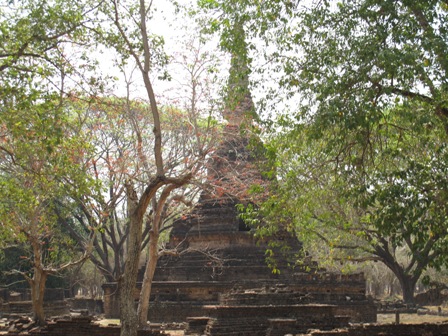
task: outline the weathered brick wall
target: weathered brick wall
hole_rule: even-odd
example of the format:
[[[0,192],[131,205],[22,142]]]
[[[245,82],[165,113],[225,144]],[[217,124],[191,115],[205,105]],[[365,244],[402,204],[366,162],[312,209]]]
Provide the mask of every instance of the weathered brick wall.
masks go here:
[[[98,299],[73,298],[68,300],[68,303],[70,307],[70,309],[75,310],[82,310],[87,311],[89,315],[98,315],[103,313],[104,312],[103,305],[103,301]]]
[[[45,289],[44,300],[47,301],[60,301],[66,299],[66,291],[62,288],[47,288]]]
[[[185,322],[188,318],[192,316],[192,312],[194,312],[194,316],[206,316],[207,313],[204,309],[203,303],[195,302],[166,302],[151,302],[148,317],[149,322],[161,323],[180,322]]]
[[[0,289],[0,298],[3,302],[20,301],[31,301],[31,292],[29,288],[21,288],[19,289],[10,290],[8,289]],[[62,288],[45,288],[44,299],[46,301],[59,301],[64,300],[67,296],[67,291]]]
[[[44,329],[29,332],[30,336],[59,336],[63,335],[70,336],[120,336],[120,327],[116,326],[112,326],[104,327],[91,322],[91,317],[81,317],[79,318],[74,318],[70,320],[61,320],[50,323]],[[157,336],[164,335],[164,333],[157,331],[146,331],[140,330],[137,336]]]
[[[377,311],[376,307],[373,303],[365,302],[355,302],[351,303],[346,303],[348,304],[340,303],[336,304],[335,314],[339,316],[349,316],[351,322],[367,322],[372,323],[377,321]]]
[[[348,325],[348,318],[335,316],[335,307],[330,305],[324,305],[312,304],[310,305],[260,306],[211,306],[207,307],[210,318],[205,327],[204,334],[210,336],[251,335],[258,336],[273,335],[284,335],[291,331],[300,332],[305,332],[310,329],[315,329],[319,328],[328,330],[336,328],[340,328]]]
[[[103,297],[103,307],[106,318],[119,318],[120,314],[119,301],[119,296],[116,283],[107,283],[102,286],[104,294]]]
[[[5,303],[0,306],[0,312],[7,315],[10,314],[17,314],[30,315],[32,312],[32,301],[18,301],[16,302],[9,302]],[[44,302],[44,310],[47,316],[59,316],[67,314],[70,312],[70,308],[66,300],[60,301],[52,301]]]
[[[333,331],[314,331],[307,335],[311,336],[385,336],[383,335],[392,336],[423,336],[427,335],[434,336],[444,336],[448,335],[448,323],[442,323],[440,324],[402,324],[396,325],[392,324],[386,325],[364,325],[351,327],[345,330]]]
[[[149,320],[155,322],[176,322],[185,321],[184,317],[203,316],[202,309],[196,309],[203,305],[215,304],[219,299],[220,294],[228,293],[235,287],[246,289],[260,288],[260,286],[277,286],[283,282],[292,293],[310,298],[310,302],[323,303],[341,306],[338,315],[347,315],[352,317],[352,322],[376,322],[376,308],[372,302],[366,299],[365,290],[365,280],[363,274],[355,274],[349,275],[325,273],[296,273],[290,281],[268,280],[264,279],[256,281],[252,280],[226,281],[154,281],[153,286],[151,305],[162,308],[151,308],[153,315],[149,316]],[[114,283],[104,284],[104,309],[106,317],[115,318],[119,317],[119,302],[116,293],[116,287]],[[183,307],[190,304],[191,302],[195,302],[191,309]],[[235,274],[234,279],[238,278],[239,274]],[[135,298],[138,298],[137,289]],[[294,303],[302,303],[299,301]]]

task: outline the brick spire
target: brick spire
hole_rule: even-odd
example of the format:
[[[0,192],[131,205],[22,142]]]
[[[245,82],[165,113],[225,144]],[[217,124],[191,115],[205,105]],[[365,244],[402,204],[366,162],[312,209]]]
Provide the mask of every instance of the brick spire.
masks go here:
[[[230,49],[232,54],[231,59],[231,63],[227,85],[227,92],[225,100],[225,105],[223,113],[224,118],[228,121],[228,128],[238,129],[254,118],[255,112],[254,105],[249,87],[249,80],[250,70],[248,65],[249,61],[247,54],[247,45],[245,39],[245,35],[242,22],[237,21],[233,29],[232,45]]]

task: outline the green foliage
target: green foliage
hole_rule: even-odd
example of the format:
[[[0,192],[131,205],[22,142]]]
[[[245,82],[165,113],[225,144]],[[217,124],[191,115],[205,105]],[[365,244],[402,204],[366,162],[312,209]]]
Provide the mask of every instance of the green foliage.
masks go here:
[[[25,253],[20,247],[12,247],[8,248],[4,248],[2,251],[2,255],[0,259],[0,286],[2,287],[7,286],[12,289],[17,288],[24,288],[28,287],[28,285],[21,275],[8,274],[11,270],[16,269],[20,269],[21,271],[30,272],[30,266],[27,261],[24,261],[24,257]]]
[[[241,49],[238,43],[234,44],[234,35],[232,32],[236,22],[243,22],[248,31],[255,35],[263,37],[269,29],[278,29],[278,27],[288,22],[288,18],[292,15],[294,8],[294,4],[289,1],[258,1],[236,0],[229,1],[217,0],[198,0],[198,7],[207,14],[208,20],[204,26],[204,30],[210,33],[219,33],[222,47],[226,50],[232,53]]]
[[[296,125],[273,139],[269,145],[276,154],[270,157],[278,178],[277,189],[268,201],[263,204],[260,211],[267,220],[268,226],[259,232],[265,232],[271,226],[285,225],[293,228],[306,249],[316,256],[320,256],[321,264],[331,261],[342,261],[357,262],[380,259],[402,281],[416,282],[425,269],[432,267],[439,268],[446,265],[448,221],[447,194],[448,187],[446,178],[448,170],[447,162],[446,135],[436,116],[427,114],[426,105],[405,104],[384,110],[379,120],[369,124],[367,129],[360,127],[350,130],[337,125],[319,132],[320,136],[316,137],[314,124]]]
[[[366,191],[366,196],[363,200],[362,208],[372,209],[363,220],[377,228],[382,235],[390,237],[390,243],[394,248],[402,246],[408,241],[409,253],[419,258],[428,258],[424,255],[426,249],[431,248],[431,257],[427,259],[425,267],[439,268],[446,264],[447,246],[448,209],[446,205],[448,187],[446,178],[448,170],[447,161],[447,149],[444,143],[434,149],[426,147],[424,151],[428,154],[419,160],[411,158],[405,167],[389,173],[383,173],[370,179],[370,189]]]
[[[417,279],[425,267],[445,264],[446,216],[446,165],[445,148],[448,120],[447,97],[448,60],[446,54],[448,39],[446,4],[441,1],[424,2],[360,0],[338,2],[316,1],[306,5],[293,5],[288,2],[266,1],[262,3],[203,1],[201,6],[221,15],[212,17],[220,23],[210,26],[220,32],[222,45],[231,49],[231,28],[240,18],[250,41],[262,34],[262,38],[276,48],[266,48],[264,55],[271,68],[260,70],[274,78],[280,77],[280,88],[286,92],[286,97],[298,96],[301,103],[293,114],[282,113],[271,129],[282,134],[273,136],[265,151],[272,161],[267,175],[278,177],[278,190],[258,211],[268,219],[268,225],[260,228],[260,235],[275,230],[276,226],[293,227],[306,246],[313,246],[331,259],[365,260],[374,257],[382,258],[401,280],[407,277]],[[401,269],[397,249],[406,249],[409,264]],[[326,244],[315,243],[317,237]],[[267,99],[274,97],[268,90]],[[237,48],[232,51],[244,54]]]
[[[233,110],[249,92],[249,87],[254,83],[254,76],[249,77],[254,70],[263,72],[267,68],[258,69],[254,68],[260,60],[254,59],[255,52],[264,41],[267,49],[271,49],[272,37],[278,35],[293,14],[294,8],[293,2],[287,1],[258,1],[236,0],[229,1],[215,0],[198,0],[199,13],[203,13],[206,18],[201,21],[201,26],[205,34],[219,34],[219,42],[221,49],[231,55],[231,67],[228,82],[224,89],[224,94],[226,106]],[[251,118],[258,119],[256,113],[252,113]]]
[[[97,42],[116,52],[118,56],[117,64],[120,68],[135,61],[141,62],[138,66],[143,70],[144,56],[144,46],[141,37],[140,13],[139,10],[140,4],[138,1],[126,0],[120,2],[116,11],[114,3],[108,2],[101,2],[98,7],[101,12],[99,17],[104,18],[107,23],[95,28],[95,38]],[[149,64],[151,72],[157,75],[159,79],[170,81],[171,77],[165,68],[169,61],[169,58],[164,49],[165,42],[163,36],[152,34],[147,35],[150,50],[149,57]],[[149,11],[147,16],[151,17],[153,14]]]
[[[85,74],[95,68],[86,56],[90,41],[87,12],[91,14],[94,10],[89,1],[75,2],[56,0],[52,1],[10,1],[1,8],[0,31],[0,144],[0,233],[2,248],[14,244],[23,252],[18,263],[8,271],[21,274],[31,288],[33,296],[33,312],[38,323],[44,323],[43,308],[39,293],[46,286],[47,275],[56,273],[69,265],[77,251],[73,243],[60,228],[61,215],[61,203],[66,203],[68,198],[77,198],[95,186],[83,172],[83,158],[90,149],[83,131],[81,112],[69,104],[71,85],[76,85],[77,89],[84,88],[86,83],[99,83],[93,79],[86,80]],[[50,277],[50,284],[61,286],[60,278]],[[70,62],[83,60],[75,66]],[[92,85],[92,91],[98,89]]]
[[[336,7],[330,2],[317,2],[305,9],[298,11],[286,29],[289,33],[280,35],[277,39],[277,53],[284,75],[280,84],[292,93],[299,92],[305,104],[301,106],[300,119],[314,121],[316,135],[322,130],[337,124],[346,129],[352,130],[358,127],[366,128],[372,123],[378,122],[382,117],[382,112],[392,104],[400,102],[406,104],[412,102],[426,105],[427,113],[437,116],[443,125],[447,126],[447,80],[448,62],[446,56],[448,33],[446,26],[448,12],[441,1],[418,2],[362,0],[363,1],[341,1]]]
[[[283,34],[276,40],[284,74],[281,85],[292,93],[299,92],[304,102],[295,118],[284,117],[282,125],[300,122],[281,140],[283,154],[276,162],[287,162],[286,167],[279,168],[279,175],[288,187],[287,198],[300,200],[300,204],[294,203],[302,214],[300,221],[306,232],[315,232],[326,227],[338,228],[355,236],[356,241],[334,233],[331,246],[347,246],[352,251],[360,239],[377,245],[384,235],[390,239],[393,247],[407,245],[416,256],[434,234],[430,222],[446,228],[444,207],[440,201],[445,195],[443,133],[447,123],[446,96],[447,61],[445,53],[448,33],[441,22],[447,22],[447,13],[440,1],[421,3],[398,1],[367,1],[343,1],[334,6],[329,2],[320,2],[298,11],[287,27],[289,39]],[[444,237],[432,247],[439,249],[437,261],[442,261]],[[362,250],[369,253],[375,252],[375,247],[364,246]],[[318,233],[327,235],[333,232],[325,230]]]
[[[76,69],[71,66],[70,60],[65,53],[65,48],[76,43],[87,45],[90,41],[89,29],[85,29],[89,20],[84,15],[92,10],[89,6],[89,1],[73,2],[62,0],[50,1],[38,0],[36,1],[11,1],[2,6],[0,24],[0,77],[2,84],[0,88],[0,99],[9,101],[16,95],[25,95],[30,98],[36,99],[42,92],[58,91],[52,76],[58,75],[63,71],[64,76],[80,74],[80,69]],[[16,104],[26,104],[28,99],[23,100],[24,97],[17,97]]]
[[[0,194],[3,201],[0,210],[1,233],[4,238],[3,243],[29,243],[39,241],[46,261],[50,266],[57,262],[67,262],[65,251],[70,250],[70,244],[60,232],[58,225],[59,215],[58,202],[63,201],[69,197],[76,198],[80,195],[88,192],[93,185],[88,176],[83,172],[82,159],[89,147],[86,143],[79,125],[74,125],[71,114],[73,110],[65,109],[53,104],[54,100],[50,100],[43,103],[30,103],[26,110],[16,111],[12,108],[4,112],[1,119],[3,129],[4,139],[2,147],[3,155],[0,167]]]
[[[31,275],[32,273],[32,265],[28,257],[29,253],[26,246],[14,246],[2,250],[3,254],[0,258],[0,287],[4,287],[10,290],[18,288],[28,288],[29,286],[21,274],[13,274],[12,270],[19,270],[20,272],[24,272]],[[47,281],[47,288],[65,288],[67,284],[64,278],[66,272],[64,272],[55,276],[50,276]],[[65,252],[71,248],[69,245],[64,247]]]

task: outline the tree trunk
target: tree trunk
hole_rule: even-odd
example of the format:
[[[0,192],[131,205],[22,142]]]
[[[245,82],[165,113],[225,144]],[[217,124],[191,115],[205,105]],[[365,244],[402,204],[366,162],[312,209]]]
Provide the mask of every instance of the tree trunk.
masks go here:
[[[44,268],[42,262],[42,246],[36,237],[38,236],[34,231],[29,237],[29,241],[32,247],[33,253],[33,277],[31,278],[24,274],[25,278],[30,286],[31,292],[33,315],[33,319],[37,325],[42,326],[46,324],[45,317],[44,306],[44,297],[46,282],[48,274]],[[37,228],[37,224],[34,223],[33,229]]]
[[[148,248],[149,252],[148,259],[146,266],[142,287],[140,294],[138,310],[139,323],[139,327],[143,328],[147,326],[149,308],[152,285],[153,280],[156,267],[159,255],[158,254],[158,248],[159,234],[151,231],[150,235],[150,239]]]
[[[156,267],[159,256],[158,249],[158,244],[160,236],[160,229],[163,224],[162,215],[165,206],[170,193],[175,189],[190,179],[186,177],[185,181],[178,184],[170,184],[163,189],[158,202],[155,202],[155,210],[152,228],[150,232],[150,239],[148,247],[149,251],[148,260],[146,266],[142,288],[140,294],[138,310],[139,326],[143,328],[147,326],[148,315],[152,285],[153,280]]]
[[[140,254],[140,249],[142,237],[142,219],[138,214],[137,208],[138,206],[138,199],[132,187],[127,186],[129,225],[129,237],[126,262],[123,276],[120,281],[120,300],[121,336],[137,336],[138,325],[138,321],[134,295],[137,279]]]
[[[402,292],[404,304],[405,303],[411,304],[414,303],[414,293],[416,284],[421,274],[421,271],[414,270],[414,273],[409,274],[397,263],[393,263],[393,267],[389,267],[395,275],[399,282]],[[393,287],[391,283],[391,288]]]
[[[120,306],[121,328],[120,336],[137,336],[137,316],[135,307],[134,292],[136,281],[132,281],[133,277],[127,276],[125,271],[125,274],[120,283]]]
[[[40,268],[35,267],[33,277],[30,282],[31,293],[33,314],[33,319],[37,325],[42,326],[46,324],[45,318],[44,305],[44,300],[45,288],[47,277],[47,273]]]
[[[423,262],[417,262],[416,266],[414,261],[412,262],[406,267],[397,262],[395,256],[390,253],[387,240],[380,238],[382,245],[383,246],[377,245],[376,250],[377,256],[381,258],[382,262],[392,271],[398,280],[400,284],[403,296],[403,301],[406,303],[414,303],[414,293],[417,282],[428,263],[427,258],[423,259],[422,258]],[[391,283],[391,290],[393,286]]]
[[[138,319],[134,296],[138,273],[139,264],[142,240],[142,235],[143,217],[150,201],[154,196],[157,191],[164,183],[164,176],[159,176],[150,182],[143,193],[140,199],[138,197],[132,185],[125,183],[126,190],[129,224],[129,229],[127,251],[126,261],[123,276],[120,280],[120,307],[121,329],[120,336],[137,336],[138,324]]]
[[[403,299],[404,303],[413,304],[414,302],[414,294],[416,283],[417,282],[415,277],[403,275],[404,276],[402,276],[398,278],[400,283],[403,295]]]

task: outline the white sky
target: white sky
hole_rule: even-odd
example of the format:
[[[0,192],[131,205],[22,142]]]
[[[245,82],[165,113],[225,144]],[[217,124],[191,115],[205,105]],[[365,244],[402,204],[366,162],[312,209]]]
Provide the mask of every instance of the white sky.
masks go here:
[[[163,2],[155,2],[156,10],[152,19],[148,24],[149,34],[156,34],[164,37],[165,45],[165,52],[171,57],[175,58],[176,62],[170,62],[167,68],[169,73],[172,77],[172,81],[162,81],[157,79],[157,74],[152,77],[154,89],[157,96],[165,103],[176,100],[180,97],[184,99],[188,98],[189,94],[186,89],[188,82],[187,73],[176,63],[184,54],[188,60],[192,57],[191,52],[187,50],[184,44],[189,40],[198,35],[195,21],[183,13],[175,13],[175,9],[171,1],[165,1]],[[124,76],[120,71],[113,61],[114,54],[108,51],[101,54],[102,64],[101,69],[106,74],[118,77],[119,79],[115,84],[111,94],[123,97],[127,95],[127,90],[124,80]],[[146,92],[142,81],[140,72],[134,69],[132,65],[126,68],[126,77],[132,79],[132,85],[130,88],[130,97],[134,99],[141,99],[146,100]],[[217,39],[213,40],[209,40],[207,44],[200,49],[205,52],[209,52],[216,56],[216,60],[219,72],[218,74],[221,78],[226,78],[229,60],[217,50]],[[181,0],[180,3],[190,9],[196,1]],[[218,94],[219,84],[214,87],[214,98]]]
[[[189,54],[183,45],[184,42],[198,34],[197,25],[192,18],[187,17],[183,12],[175,13],[175,8],[170,0],[167,0],[154,3],[157,8],[153,18],[148,24],[149,33],[163,36],[165,41],[165,51],[170,56],[182,54]],[[189,93],[184,91],[186,80],[186,73],[179,67],[171,63],[168,67],[168,71],[174,80],[168,81],[161,81],[157,79],[157,76],[153,76],[153,84],[156,95],[159,97],[161,102],[167,104],[170,100],[174,101],[181,96],[185,99],[188,98]],[[218,98],[219,92],[225,83],[228,76],[228,70],[230,62],[230,55],[223,54],[218,47],[218,37],[213,38],[208,36],[208,42],[202,49],[211,53],[217,57],[217,81],[212,88],[214,98]],[[131,67],[126,68],[128,78],[132,75],[133,83],[130,94],[131,98],[146,100],[146,94],[139,71],[135,70]],[[119,77],[120,79],[112,92],[116,95],[121,97],[126,96],[127,92],[126,85],[124,85],[123,77],[118,68],[112,65],[112,60],[103,60],[104,66],[101,68],[107,73]],[[264,88],[260,86],[256,88],[252,88],[252,93],[255,104],[266,95],[266,87],[272,87],[278,90],[275,74],[269,74],[262,79],[264,82]],[[279,99],[263,112],[266,115],[270,113],[275,114],[280,110],[285,111],[289,108],[288,105],[294,105],[294,103],[287,103]],[[179,0],[178,2],[187,8],[191,8],[196,5],[196,0]],[[254,56],[254,66],[260,66],[256,62],[263,63],[265,62]],[[102,57],[111,56],[110,54],[101,56]]]

